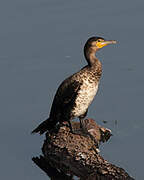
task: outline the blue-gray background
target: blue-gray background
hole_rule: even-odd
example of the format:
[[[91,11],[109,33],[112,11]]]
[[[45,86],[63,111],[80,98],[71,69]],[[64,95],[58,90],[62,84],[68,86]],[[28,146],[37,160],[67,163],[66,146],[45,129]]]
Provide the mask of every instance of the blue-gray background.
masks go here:
[[[112,0],[105,1],[91,0],[90,1],[78,0],[69,1],[65,0],[60,1],[56,0],[0,0],[0,108],[1,109],[0,116],[0,179],[19,179],[24,180],[29,179],[33,180],[48,179],[46,175],[32,163],[31,157],[40,154],[40,150],[44,137],[39,135],[31,136],[29,132],[48,116],[53,97],[58,86],[63,79],[77,71],[86,64],[83,55],[83,47],[85,42],[90,36],[97,35],[109,39],[114,39],[118,41],[118,45],[109,46],[104,48],[98,53],[98,57],[101,61],[103,65],[103,75],[97,96],[89,110],[88,117],[94,118],[99,124],[103,125],[102,120],[109,121],[104,125],[112,130],[113,136],[110,141],[101,147],[101,152],[107,160],[117,165],[122,167],[131,175],[139,180],[144,180],[143,169],[143,153],[144,147],[143,140],[144,132],[143,134],[144,123],[143,119],[144,107],[144,74],[143,70],[144,64],[144,25],[143,21],[144,13],[144,0],[135,0],[120,1]]]

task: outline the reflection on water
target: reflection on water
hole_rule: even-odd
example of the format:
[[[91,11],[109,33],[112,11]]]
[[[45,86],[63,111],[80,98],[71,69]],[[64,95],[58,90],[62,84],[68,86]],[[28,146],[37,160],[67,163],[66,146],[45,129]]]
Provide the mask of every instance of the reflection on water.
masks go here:
[[[93,117],[98,122],[103,124],[103,120],[108,122],[105,125],[112,130],[113,136],[110,142],[101,147],[101,154],[112,163],[122,167],[134,177],[139,180],[143,180],[143,165],[142,156],[144,147],[142,143],[144,123],[143,118],[143,94],[144,90],[143,75],[143,31],[144,25],[141,20],[144,14],[143,8],[144,2],[140,0],[137,1],[129,0],[124,3],[111,0],[107,2],[103,1],[95,2],[97,1],[89,2],[73,1],[69,2],[65,0],[58,2],[54,0],[16,1],[0,1],[0,19],[1,23],[0,34],[0,73],[1,91],[0,96],[1,114],[0,138],[1,146],[1,179],[49,179],[31,163],[31,157],[36,153],[40,153],[39,149],[43,140],[43,136],[31,136],[29,132],[40,122],[47,117],[55,91],[64,78],[86,65],[83,55],[83,45],[88,38],[93,35],[98,35],[110,39],[117,39],[120,43],[115,47],[107,47],[98,53],[98,57],[102,61],[103,67],[103,76],[101,80],[99,91],[95,100],[91,106],[89,112],[88,117]],[[117,126],[112,123],[117,119]],[[9,173],[6,172],[9,168]]]

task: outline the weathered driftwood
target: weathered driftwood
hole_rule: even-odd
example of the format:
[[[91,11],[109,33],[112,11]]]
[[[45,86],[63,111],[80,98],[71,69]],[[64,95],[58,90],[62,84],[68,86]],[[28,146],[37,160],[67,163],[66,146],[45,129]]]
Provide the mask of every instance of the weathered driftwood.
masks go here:
[[[42,148],[43,156],[33,158],[33,160],[40,168],[46,172],[51,179],[56,180],[61,179],[65,180],[69,179],[73,179],[73,175],[77,176],[80,180],[110,180],[114,179],[121,180],[133,180],[125,171],[125,170],[114,165],[103,159],[103,157],[99,154],[98,147],[100,142],[104,142],[108,140],[111,135],[111,131],[96,124],[94,120],[90,119],[86,119],[84,122],[85,129],[84,133],[79,126],[79,122],[73,122],[72,124],[74,131],[75,129],[75,134],[71,133],[67,126],[63,126],[56,129],[52,132],[46,134],[46,139]],[[92,135],[87,135],[86,131]]]

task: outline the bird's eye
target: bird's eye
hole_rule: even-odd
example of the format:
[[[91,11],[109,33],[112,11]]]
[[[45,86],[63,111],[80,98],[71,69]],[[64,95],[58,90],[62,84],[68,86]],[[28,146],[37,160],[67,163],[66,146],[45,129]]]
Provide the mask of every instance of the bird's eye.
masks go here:
[[[100,38],[99,40],[98,38],[97,42],[101,42]]]

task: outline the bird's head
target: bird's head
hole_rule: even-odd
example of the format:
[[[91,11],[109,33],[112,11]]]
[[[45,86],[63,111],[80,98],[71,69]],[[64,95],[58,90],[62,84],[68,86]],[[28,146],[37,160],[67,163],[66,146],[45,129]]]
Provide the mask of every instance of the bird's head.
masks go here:
[[[114,40],[105,40],[104,38],[100,37],[92,37],[88,39],[86,43],[84,49],[86,50],[84,51],[90,50],[94,52],[95,52],[100,49],[104,47],[105,46],[109,45],[110,44],[114,44],[117,42]]]

